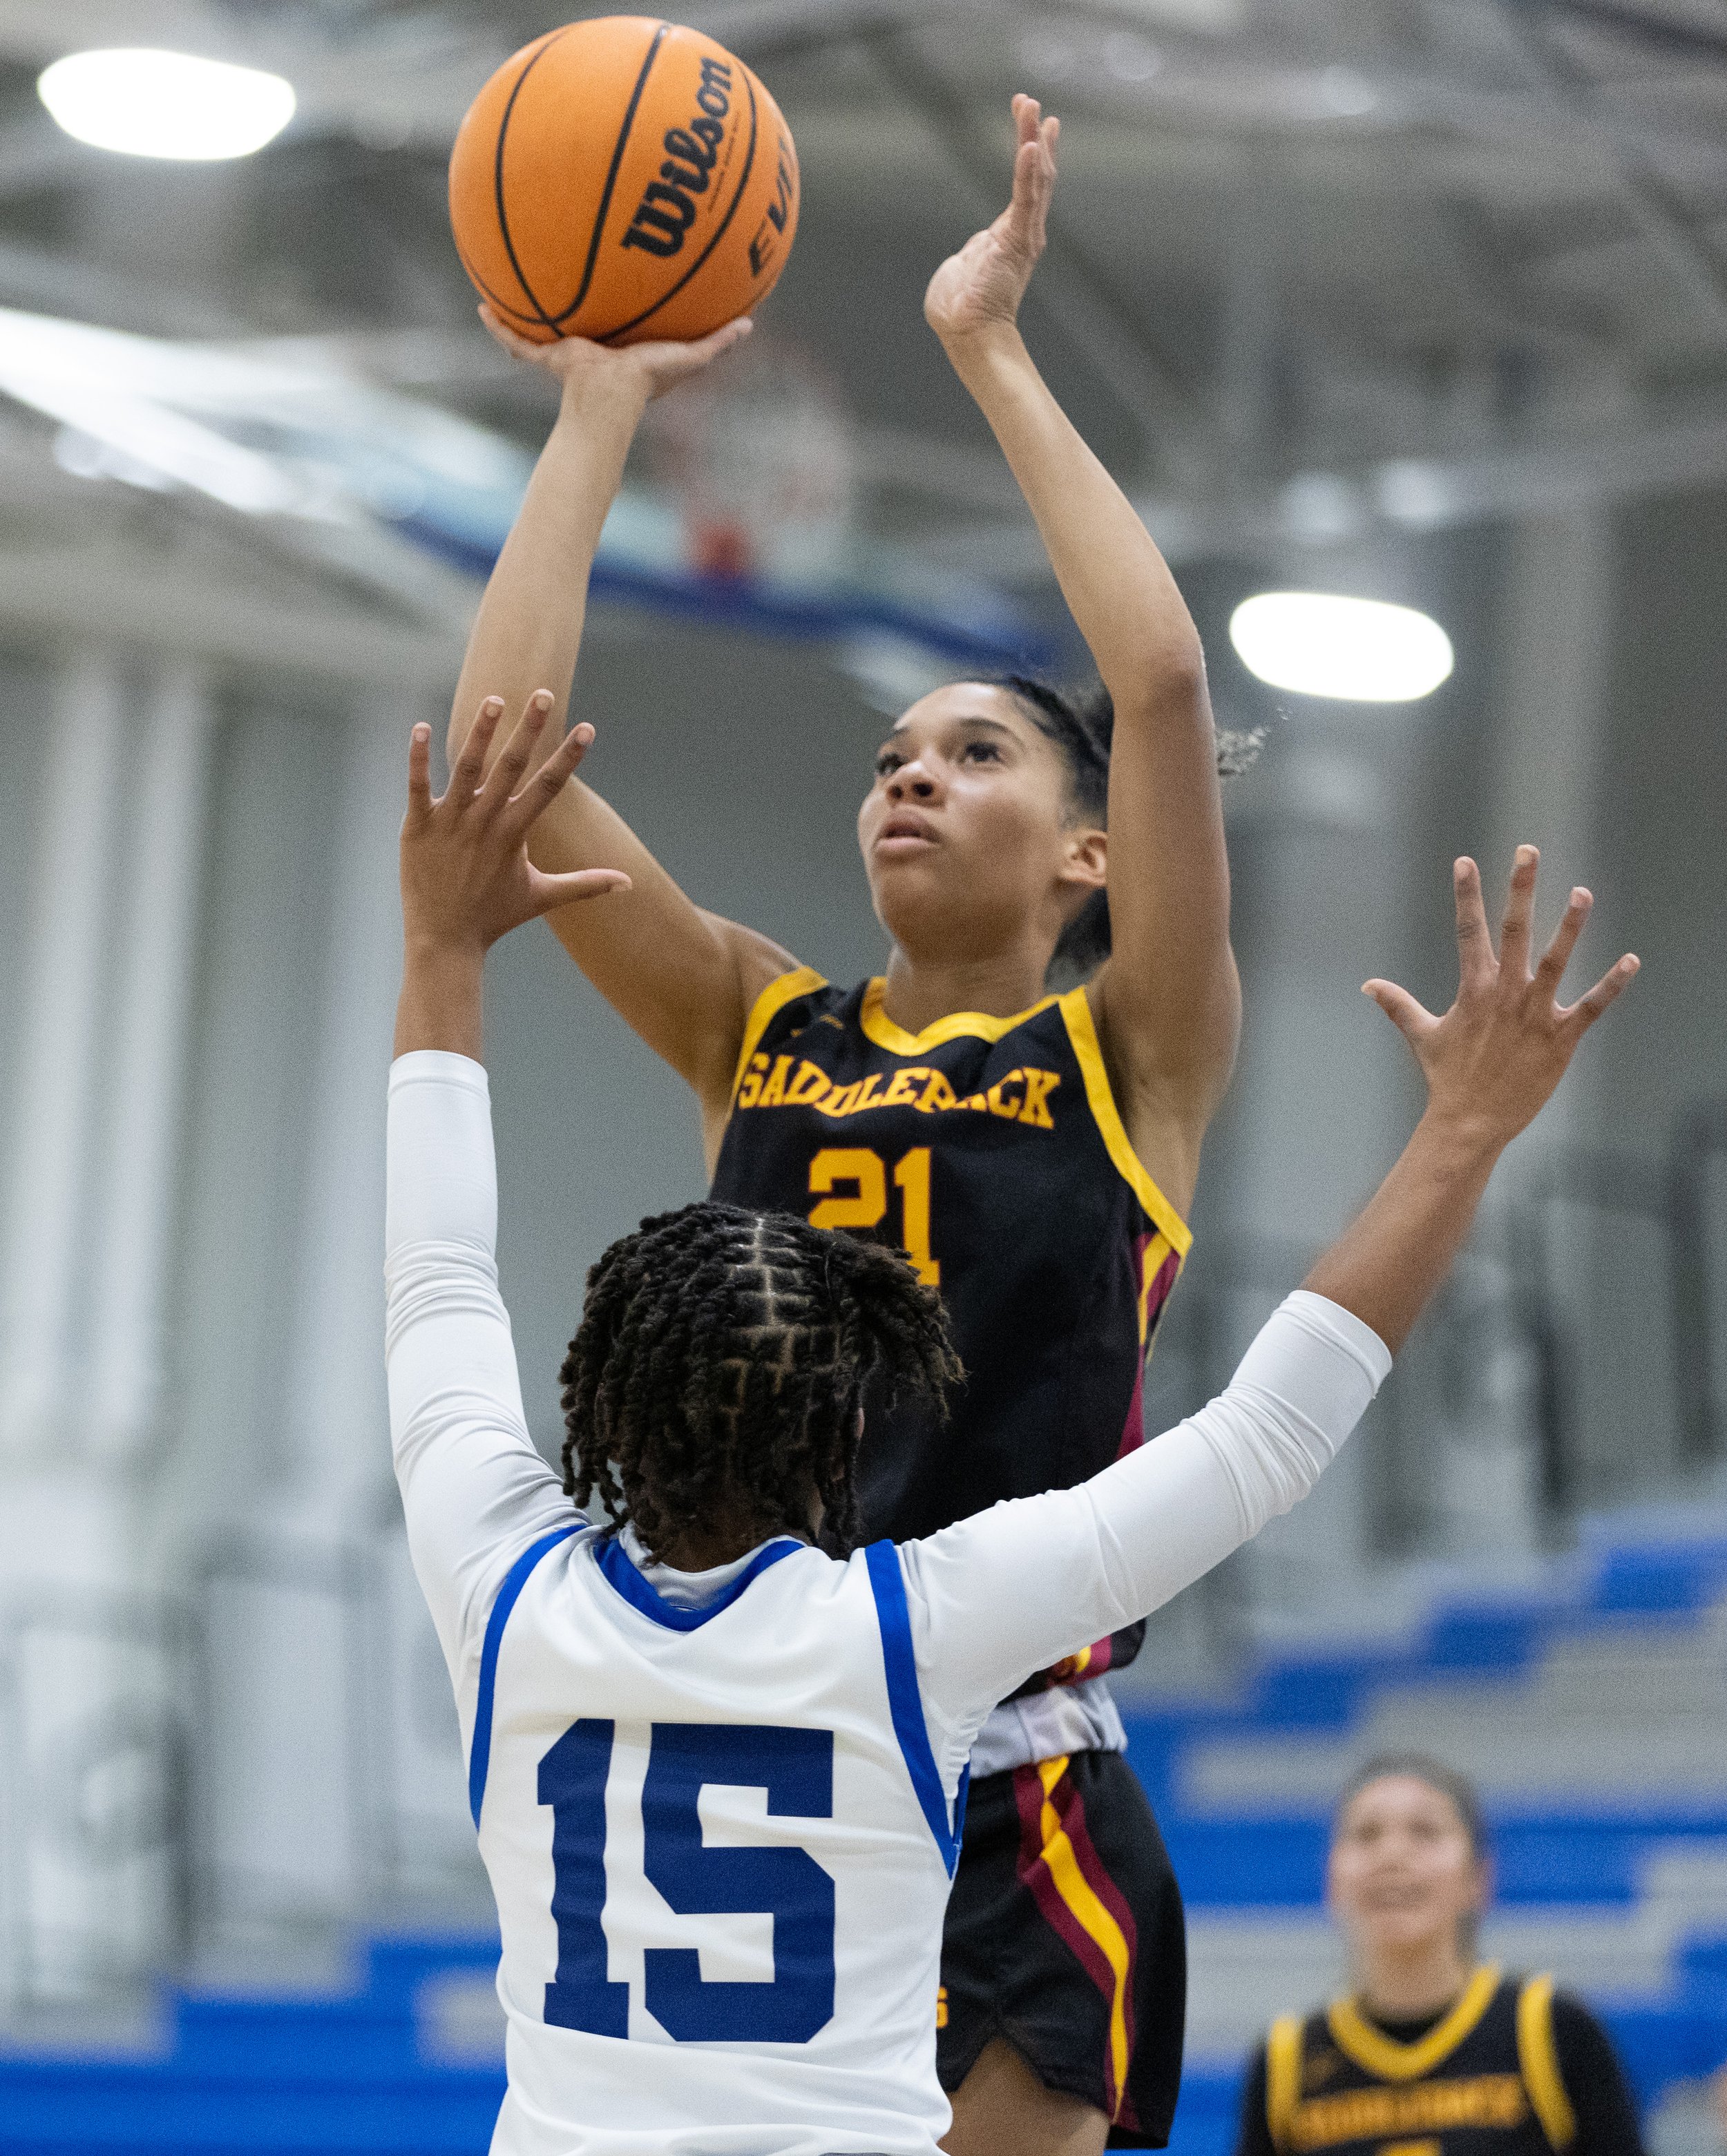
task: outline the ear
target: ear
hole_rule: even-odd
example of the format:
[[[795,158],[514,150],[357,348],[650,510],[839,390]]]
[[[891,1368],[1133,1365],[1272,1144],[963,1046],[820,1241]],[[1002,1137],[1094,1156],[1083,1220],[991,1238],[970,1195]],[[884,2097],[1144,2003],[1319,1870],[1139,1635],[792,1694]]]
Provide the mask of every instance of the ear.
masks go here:
[[[1066,888],[1087,892],[1104,888],[1107,883],[1108,834],[1103,829],[1078,826],[1066,834],[1063,859],[1058,879]]]

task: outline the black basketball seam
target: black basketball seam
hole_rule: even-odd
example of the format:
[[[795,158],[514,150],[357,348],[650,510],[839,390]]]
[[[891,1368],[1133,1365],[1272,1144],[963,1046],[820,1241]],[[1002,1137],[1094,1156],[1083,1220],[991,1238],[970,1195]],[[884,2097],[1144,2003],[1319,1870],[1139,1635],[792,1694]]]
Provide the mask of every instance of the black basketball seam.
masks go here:
[[[706,248],[682,276],[650,307],[599,341],[609,345],[649,319],[689,283],[706,263],[729,227],[750,177],[758,136],[758,115],[750,74],[746,68],[743,74],[750,103],[751,133],[744,167],[732,202]]]
[[[512,88],[499,126],[495,151],[495,206],[500,232],[511,267],[542,325],[555,331],[556,326],[527,281],[517,255],[510,234],[505,202],[504,182],[504,160],[507,131],[515,103],[527,77],[539,60],[573,26],[568,26],[547,38],[522,71]]]
[[[520,321],[532,322],[536,318],[515,304],[503,300],[480,274],[470,260],[460,240],[451,233],[460,263],[472,282],[493,308]]]
[[[553,326],[562,325],[578,311],[586,298],[596,266],[598,252],[618,173],[648,75],[660,45],[672,26],[661,20],[651,40],[621,123],[592,230],[585,267],[578,290],[570,305],[550,321]]]

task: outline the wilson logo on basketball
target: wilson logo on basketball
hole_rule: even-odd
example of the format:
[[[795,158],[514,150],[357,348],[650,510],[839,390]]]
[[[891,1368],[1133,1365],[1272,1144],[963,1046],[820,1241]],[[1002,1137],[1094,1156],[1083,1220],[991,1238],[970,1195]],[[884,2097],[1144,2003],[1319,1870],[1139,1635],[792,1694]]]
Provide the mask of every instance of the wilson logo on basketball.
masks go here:
[[[696,215],[695,197],[707,192],[732,102],[732,68],[727,64],[707,56],[701,59],[701,80],[696,99],[697,111],[685,127],[667,129],[661,140],[668,157],[660,167],[660,177],[648,184],[620,244],[663,258],[677,254]]]

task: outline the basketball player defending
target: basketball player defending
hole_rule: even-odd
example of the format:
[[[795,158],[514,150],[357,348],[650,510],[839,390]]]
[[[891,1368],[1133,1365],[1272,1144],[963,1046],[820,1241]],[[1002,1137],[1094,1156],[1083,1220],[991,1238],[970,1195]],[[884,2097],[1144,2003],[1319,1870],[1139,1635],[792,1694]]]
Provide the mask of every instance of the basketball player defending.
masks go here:
[[[593,736],[579,726],[530,778],[532,712],[480,783],[501,706],[491,702],[441,801],[429,791],[429,729],[416,729],[401,850],[405,958],[388,1102],[387,1350],[392,1437],[412,1556],[451,1673],[470,1760],[470,1801],[498,1906],[508,2076],[494,2156],[933,2156],[952,2115],[938,2077],[936,2013],[943,1928],[973,1747],[995,1702],[1026,1674],[1145,1615],[1303,1495],[1355,1423],[1466,1233],[1498,1152],[1552,1091],[1584,1031],[1635,970],[1626,958],[1569,1010],[1555,998],[1589,901],[1576,891],[1546,956],[1531,968],[1534,849],[1521,851],[1496,957],[1473,862],[1457,864],[1460,993],[1442,1019],[1385,981],[1368,987],[1410,1040],[1427,1086],[1426,1112],[1376,1197],[1262,1330],[1227,1390],[1180,1426],[1075,1486],[997,1506],[924,1537],[858,1547],[857,1471],[866,1403],[887,1384],[940,1399],[958,1374],[940,1299],[900,1257],[867,1240],[711,1200],[645,1224],[602,1256],[562,1371],[567,1433],[561,1480],[530,1442],[495,1256],[496,1185],[481,1026],[486,947],[522,921],[617,883],[604,868],[547,879],[529,866],[524,837]],[[579,1137],[588,1109],[578,1085],[568,1115]]]
[[[1184,1258],[1202,1138],[1229,1075],[1239,1017],[1214,733],[1198,634],[1166,566],[1130,505],[1055,403],[1019,336],[1015,315],[1043,244],[1058,125],[1021,96],[1011,206],[934,273],[925,313],[1008,456],[1108,696],[1083,707],[1034,682],[960,683],[921,699],[890,732],[858,822],[871,896],[894,945],[884,980],[834,988],[759,933],[700,911],[593,791],[572,783],[536,830],[534,858],[547,870],[626,870],[629,895],[553,915],[553,927],[589,979],[698,1096],[716,1197],[899,1245],[943,1297],[968,1376],[945,1428],[917,1401],[871,1414],[861,1490],[867,1532],[898,1540],[929,1535],[996,1502],[1075,1483],[1141,1443],[1140,1380],[1152,1332]],[[965,1844],[949,1913],[938,2026],[941,2074],[956,2103],[950,2148],[963,2156],[1086,2156],[1106,2145],[1164,2146],[1179,2086],[1186,1977],[1180,1898],[1102,1675],[1138,1650],[1136,1622],[1027,1680],[979,1734]],[[697,346],[526,345],[491,325],[505,343],[562,380],[563,407],[480,612],[451,719],[454,755],[484,695],[561,716],[573,677],[589,566],[645,401],[743,333],[737,325]],[[1080,986],[1047,994],[1052,965]]]

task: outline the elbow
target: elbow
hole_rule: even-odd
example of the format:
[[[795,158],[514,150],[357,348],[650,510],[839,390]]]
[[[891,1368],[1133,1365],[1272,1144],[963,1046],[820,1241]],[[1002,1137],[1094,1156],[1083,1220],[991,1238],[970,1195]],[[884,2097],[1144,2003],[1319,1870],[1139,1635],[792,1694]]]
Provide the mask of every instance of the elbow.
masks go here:
[[[1203,646],[1196,631],[1179,634],[1160,643],[1149,656],[1145,670],[1150,695],[1164,708],[1185,703],[1209,710],[1208,683]]]

